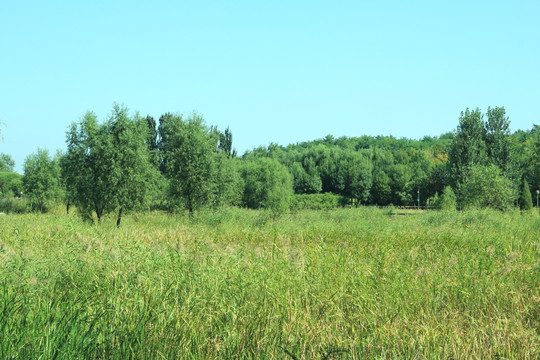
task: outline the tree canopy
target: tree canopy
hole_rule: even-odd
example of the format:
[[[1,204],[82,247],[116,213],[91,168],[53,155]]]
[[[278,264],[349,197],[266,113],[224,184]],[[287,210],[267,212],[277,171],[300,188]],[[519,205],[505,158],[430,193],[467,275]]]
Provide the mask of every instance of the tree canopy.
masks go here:
[[[303,203],[307,207],[324,200],[325,204],[417,206],[430,204],[437,208],[491,207],[503,210],[516,205],[528,207],[528,194],[540,188],[540,129],[535,125],[531,130],[510,132],[510,120],[504,107],[489,107],[485,113],[478,109],[466,109],[460,114],[456,130],[438,136],[426,136],[418,140],[385,136],[336,137],[328,135],[321,139],[282,146],[275,143],[255,148],[239,157],[234,149],[232,131],[228,127],[223,131],[207,124],[200,114],[195,113],[188,115],[165,113],[157,121],[150,115],[129,114],[128,108],[115,104],[108,118],[101,123],[91,111],[70,126],[66,134],[67,152],[50,159],[60,171],[52,172],[61,191],[51,190],[57,186],[41,185],[46,177],[36,183],[34,163],[45,163],[44,151],[40,150],[26,161],[24,186],[29,189],[37,208],[46,209],[51,199],[75,206],[84,218],[101,220],[107,213],[115,213],[118,226],[124,212],[148,207],[171,210],[185,210],[191,215],[201,209],[229,206],[241,206],[257,209],[266,208],[278,214],[288,210],[292,194],[301,195],[294,203],[296,211]],[[9,183],[4,175],[0,180],[3,196],[16,193],[23,184],[14,180]],[[0,173],[12,173],[15,164],[8,154],[0,154]]]

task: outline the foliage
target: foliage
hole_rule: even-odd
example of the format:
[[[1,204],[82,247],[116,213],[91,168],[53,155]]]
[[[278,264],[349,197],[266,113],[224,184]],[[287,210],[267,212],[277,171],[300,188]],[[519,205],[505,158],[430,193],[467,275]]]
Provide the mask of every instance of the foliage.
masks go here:
[[[13,159],[10,155],[2,153],[0,153],[0,172],[13,172],[14,170],[15,163]]]
[[[300,162],[294,162],[292,166],[290,167],[290,171],[294,179],[293,186],[295,193],[300,194],[316,194],[321,192],[322,188],[322,182],[319,174],[311,158],[305,158],[306,168]]]
[[[293,193],[292,183],[293,183],[292,177],[285,166],[279,163],[276,159],[261,158],[255,161],[245,163],[242,171],[245,187],[243,201],[246,206],[253,209],[269,209],[276,215],[286,212],[289,208],[289,204],[290,198]]]
[[[338,163],[338,172],[342,172],[344,173],[339,175],[343,180],[343,188],[342,195],[359,202],[365,202],[368,200],[372,182],[372,164],[366,153],[358,152],[343,153]]]
[[[20,196],[23,190],[22,183],[22,175],[12,172],[0,172],[0,198],[9,197]]]
[[[216,192],[216,159],[215,150],[217,146],[217,139],[206,126],[202,118],[198,114],[194,114],[185,120],[179,115],[170,116],[161,123],[163,157],[166,164],[165,173],[170,182],[170,196],[172,201],[178,203],[192,215],[195,209],[212,205]]]
[[[218,149],[224,153],[228,158],[232,158],[236,157],[237,154],[235,149],[233,149],[232,144],[232,133],[228,127],[227,127],[224,132],[219,132],[216,127],[215,131],[216,133],[219,141],[218,142]]]
[[[434,209],[446,211],[455,211],[457,206],[457,201],[456,196],[454,192],[450,186],[446,186],[443,191],[441,196],[435,195],[432,199],[431,203]]]
[[[495,165],[482,166],[481,164],[476,166],[472,166],[468,169],[466,177],[459,189],[459,202],[465,208],[483,208],[487,207],[500,210],[508,210],[513,206],[514,200],[518,197],[514,193],[512,185],[510,181],[502,175],[500,169]]]
[[[149,153],[146,143],[148,135],[146,120],[138,117],[129,118],[126,108],[115,104],[107,122],[101,125],[97,123],[97,119],[93,113],[87,113],[81,122],[72,124],[67,134],[67,142],[68,150],[62,163],[63,167],[62,173],[67,185],[66,191],[70,193],[69,198],[73,200],[84,218],[92,220],[92,213],[96,214],[98,223],[107,212],[118,211],[117,226],[119,226],[123,212],[144,206],[149,200],[157,180],[154,168],[151,164]]]
[[[454,185],[462,183],[465,179],[466,173],[469,167],[477,165],[483,165],[487,164],[486,144],[484,140],[484,135],[485,131],[483,121],[483,116],[479,108],[472,111],[467,108],[460,116],[459,120],[459,124],[449,152],[449,158],[448,165],[452,174],[453,183]]]
[[[216,186],[216,190],[214,203],[214,207],[233,206],[241,206],[244,187],[244,182],[240,173],[240,165],[237,159],[228,156],[226,152],[221,152],[215,155],[216,173],[215,177]]]
[[[291,198],[290,206],[291,210],[295,211],[304,210],[328,210],[337,208],[341,207],[345,204],[347,199],[343,198],[342,196],[330,193],[323,193],[321,194],[294,194]]]
[[[24,164],[24,174],[22,178],[22,183],[24,191],[24,195],[29,201],[32,209],[42,212],[46,212],[50,206],[56,203],[61,197],[62,191],[59,180],[60,174],[59,159],[50,157],[48,151],[44,149],[38,149],[36,153],[31,154],[26,157]]]
[[[531,191],[527,182],[524,178],[523,181],[521,188],[519,201],[520,209],[523,210],[531,210],[533,206]]]
[[[62,174],[67,186],[68,197],[72,199],[82,217],[88,220],[93,220],[92,213],[96,215],[98,222],[101,222],[102,217],[116,208],[117,204],[114,196],[112,174],[114,168],[113,153],[109,135],[104,126],[100,125],[95,114],[91,112],[87,112],[79,123],[72,123],[66,135],[67,151],[65,158],[62,162]]]
[[[26,199],[16,198],[0,198],[0,212],[8,214],[24,214],[30,212],[31,208]]]
[[[510,129],[509,131],[510,121],[503,107],[497,107],[493,108],[489,107],[486,114],[487,119],[484,124],[485,130],[485,141],[488,160],[503,170],[507,171],[510,164],[511,154]]]
[[[245,169],[262,158],[271,159],[286,167],[292,178],[294,194],[330,193],[344,197],[353,205],[416,205],[419,193],[422,206],[449,185],[457,191],[465,184],[471,167],[493,165],[510,181],[511,193],[518,194],[523,177],[534,190],[540,188],[540,129],[536,126],[528,131],[519,130],[510,134],[510,122],[504,107],[489,107],[484,115],[479,109],[471,110],[467,109],[461,113],[456,131],[436,137],[426,136],[418,140],[388,136],[334,137],[329,135],[317,140],[282,146],[275,143],[255,148],[237,159],[232,143],[233,136],[229,128],[222,132],[213,126],[207,127],[201,116],[194,114],[188,118],[170,113],[162,114],[158,125],[152,116],[129,118],[126,109],[115,105],[110,119],[103,125],[98,124],[92,113],[68,131],[68,152],[60,158],[62,173],[60,181],[66,191],[63,199],[68,206],[79,203],[78,209],[89,219],[95,213],[99,222],[103,214],[118,210],[119,220],[123,210],[145,207],[150,201],[153,209],[187,209],[191,214],[198,209],[244,205],[253,194],[246,194]],[[122,184],[120,177],[129,180]],[[116,152],[116,147],[125,149]],[[135,157],[125,154],[136,153]],[[132,132],[137,136],[126,135]],[[162,176],[156,174],[157,168]]]

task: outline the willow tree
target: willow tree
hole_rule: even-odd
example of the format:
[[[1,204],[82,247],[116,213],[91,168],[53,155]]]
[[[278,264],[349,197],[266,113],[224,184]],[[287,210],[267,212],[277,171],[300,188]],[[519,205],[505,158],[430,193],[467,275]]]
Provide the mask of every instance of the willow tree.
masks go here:
[[[115,104],[107,121],[103,124],[99,124],[94,113],[88,111],[80,122],[72,124],[67,133],[67,151],[62,162],[62,171],[65,181],[69,185],[66,189],[69,193],[68,198],[72,199],[83,217],[92,220],[94,212],[99,223],[105,214],[117,210],[117,226],[119,226],[124,212],[144,205],[148,199],[154,185],[155,171],[151,163],[147,145],[148,133],[146,120],[137,116],[129,117],[127,108]]]
[[[56,202],[61,196],[61,190],[59,182],[60,176],[60,169],[57,157],[51,157],[46,149],[38,149],[36,153],[31,154],[26,157],[24,164],[24,174],[22,178],[22,182],[25,196],[29,199],[33,209],[41,212],[45,212],[51,204]]]
[[[216,186],[216,176],[217,172],[216,157],[217,139],[205,124],[203,118],[195,114],[184,120],[181,115],[169,115],[160,118],[161,148],[165,173],[169,181],[169,194],[173,203],[179,205],[188,210],[191,215],[196,209],[208,206],[212,204],[217,191]]]

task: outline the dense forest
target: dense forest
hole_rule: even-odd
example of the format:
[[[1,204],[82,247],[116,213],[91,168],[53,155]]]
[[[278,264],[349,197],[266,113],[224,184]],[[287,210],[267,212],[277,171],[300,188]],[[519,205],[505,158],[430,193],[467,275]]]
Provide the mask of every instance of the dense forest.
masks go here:
[[[284,146],[273,144],[251,150],[240,156],[234,151],[232,131],[228,128],[223,131],[207,125],[201,116],[195,113],[188,116],[166,113],[157,120],[150,116],[131,115],[126,107],[114,105],[109,118],[100,123],[93,112],[86,113],[81,120],[72,124],[66,132],[67,151],[51,155],[46,149],[39,149],[25,159],[23,175],[13,173],[14,162],[9,155],[0,154],[0,189],[2,197],[2,211],[45,211],[62,203],[69,209],[72,204],[85,219],[100,221],[106,213],[114,213],[119,226],[123,213],[133,210],[147,209],[184,210],[192,213],[200,209],[233,206],[268,209],[277,214],[293,209],[367,205],[422,206],[445,208],[489,207],[505,210],[515,207],[530,209],[540,186],[540,128],[535,124],[531,130],[511,132],[509,119],[503,107],[488,108],[485,113],[478,109],[462,111],[456,129],[438,137],[426,137],[416,140],[386,136],[334,137],[329,135],[321,139]]]

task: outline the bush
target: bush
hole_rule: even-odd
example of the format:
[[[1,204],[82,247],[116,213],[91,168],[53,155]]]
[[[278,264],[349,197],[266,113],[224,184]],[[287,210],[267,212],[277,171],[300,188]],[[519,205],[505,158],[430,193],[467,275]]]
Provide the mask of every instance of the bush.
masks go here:
[[[289,210],[289,206],[290,198],[293,193],[293,180],[287,168],[276,160],[267,158],[260,158],[253,162],[245,163],[242,173],[245,185],[243,201],[246,206],[253,209],[268,209],[275,215],[281,214]]]
[[[434,203],[434,208],[439,210],[448,211],[452,211],[456,210],[456,206],[457,204],[456,200],[456,196],[450,186],[446,186],[443,191],[442,195],[439,197],[437,197]]]
[[[346,201],[343,196],[330,193],[324,193],[320,194],[296,194],[292,196],[291,201],[291,210],[295,211],[302,210],[325,210],[337,208],[343,206],[344,200]]]
[[[31,209],[26,199],[18,199],[11,198],[7,199],[0,199],[0,212],[9,213],[13,213],[20,214],[29,213]]]
[[[532,199],[532,197],[529,186],[526,180],[524,178],[523,181],[521,189],[521,193],[519,201],[520,209],[523,210],[531,210],[533,206]]]
[[[501,210],[509,210],[513,205],[514,201],[517,197],[513,190],[512,183],[505,177],[501,173],[500,169],[494,165],[488,166],[473,166],[469,168],[466,179],[459,189],[460,201],[464,208],[491,208]]]

